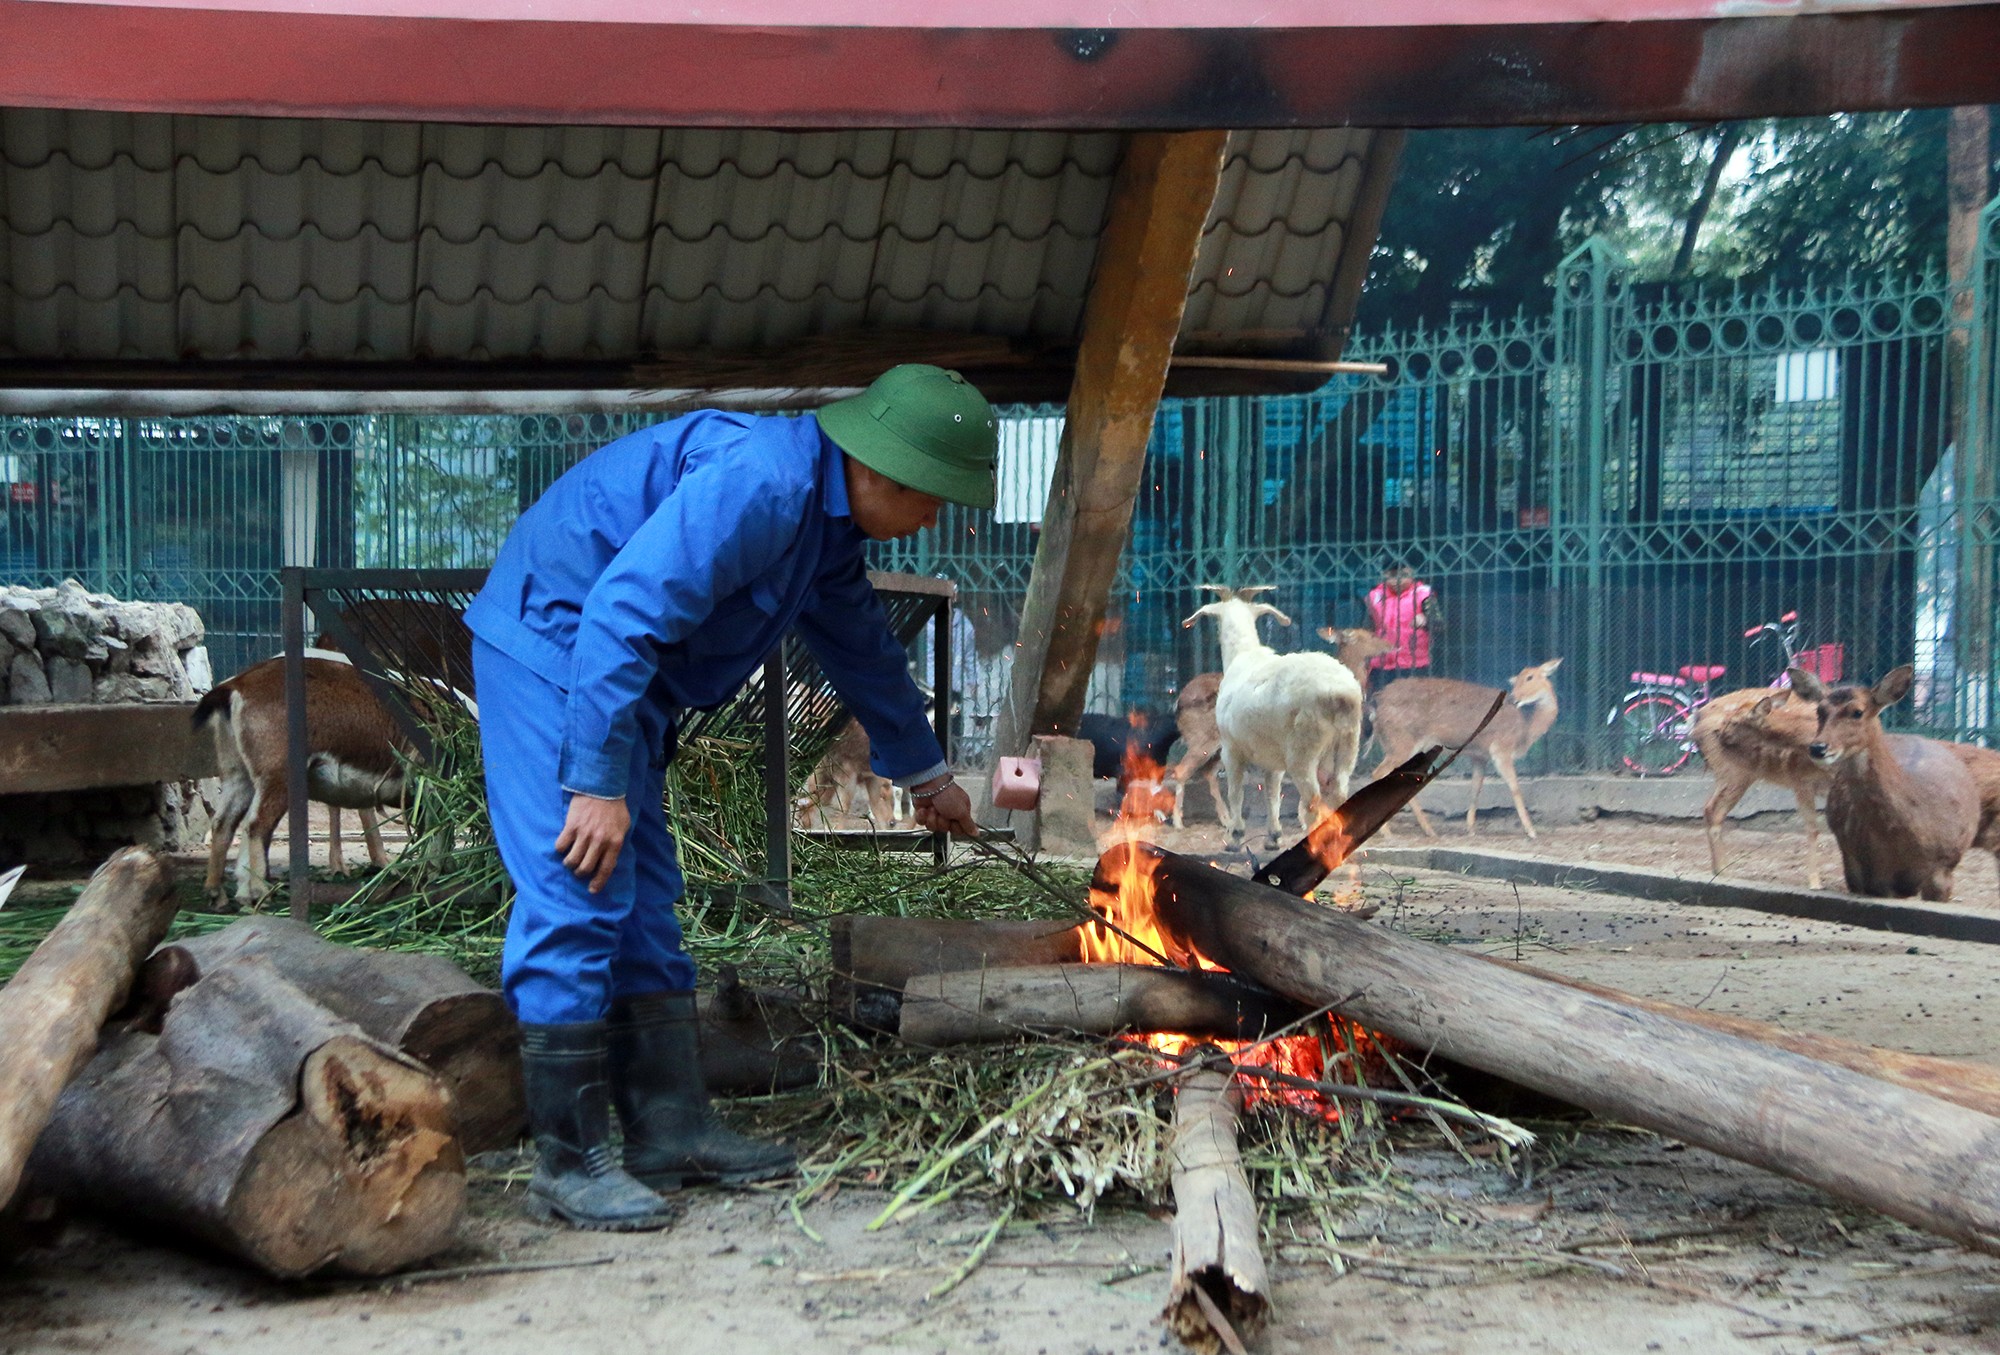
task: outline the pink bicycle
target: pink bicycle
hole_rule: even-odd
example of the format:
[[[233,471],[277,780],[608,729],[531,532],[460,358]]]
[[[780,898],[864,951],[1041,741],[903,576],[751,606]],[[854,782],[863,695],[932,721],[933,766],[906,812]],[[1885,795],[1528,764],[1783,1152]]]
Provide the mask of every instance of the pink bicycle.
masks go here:
[[[1630,679],[1634,684],[1607,716],[1607,724],[1617,729],[1622,767],[1639,776],[1671,776],[1683,768],[1697,751],[1690,733],[1698,711],[1713,699],[1712,685],[1729,671],[1725,665],[1687,664],[1672,674],[1633,672]],[[1743,633],[1754,644],[1775,638],[1782,648],[1786,660],[1768,686],[1776,690],[1789,687],[1789,670],[1795,666],[1829,682],[1839,680],[1844,668],[1844,646],[1838,643],[1803,646],[1800,641],[1801,624],[1797,611],[1787,611],[1781,618],[1751,627]]]

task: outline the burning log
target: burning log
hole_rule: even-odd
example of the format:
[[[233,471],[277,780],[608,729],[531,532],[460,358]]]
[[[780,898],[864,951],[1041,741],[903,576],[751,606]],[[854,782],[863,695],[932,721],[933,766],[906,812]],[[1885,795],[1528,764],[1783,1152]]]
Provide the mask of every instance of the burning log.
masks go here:
[[[1310,1007],[1335,1004],[1348,1016],[1394,1037],[1586,1108],[1787,1175],[1932,1232],[2000,1253],[2000,1120],[1902,1086],[1709,1027],[1695,1020],[1560,984],[1344,917],[1337,912],[1145,844],[1128,844],[1103,855],[1094,889],[1109,910],[1122,878],[1149,888],[1170,953],[1202,955]]]
[[[830,920],[832,975],[828,994],[833,1011],[870,1029],[892,1032],[897,1029],[897,997],[913,975],[1029,965],[1073,963],[1081,958],[1079,927],[1069,922],[965,919],[936,919],[867,915],[840,915]]]
[[[1172,1189],[1176,1204],[1169,1297],[1164,1317],[1171,1330],[1192,1349],[1210,1355],[1226,1347],[1236,1353],[1263,1328],[1268,1316],[1267,1280],[1259,1246],[1258,1213],[1244,1173],[1237,1144],[1238,1091],[1229,1072],[1203,1067],[1184,1077],[1176,1098],[1172,1147]]]
[[[934,1046],[1004,1040],[1030,1032],[1063,1032],[1104,1035],[1125,1031],[1170,1031],[1203,1038],[1255,1039],[1303,1015],[1297,1005],[1227,974],[1119,964],[1063,964],[968,970],[912,976],[903,987],[899,1032],[905,1043]]]
[[[0,992],[0,1084],[7,1092],[0,1100],[0,1205],[12,1200],[33,1145],[48,1123],[63,1089],[97,1051],[100,1029],[114,1008],[122,1003],[144,956],[164,935],[176,909],[170,868],[150,851],[132,847],[114,854],[91,878],[73,906]]]
[[[144,986],[149,1000],[161,1002],[205,976],[251,959],[263,961],[319,1006],[434,1071],[448,1087],[463,1149],[468,1154],[514,1145],[525,1126],[525,1106],[516,1022],[500,994],[480,986],[442,956],[348,948],[323,939],[304,924],[284,917],[248,917],[212,934],[165,946],[148,961]]]
[[[158,1036],[136,1027],[113,1036],[63,1096],[29,1163],[33,1186],[121,1221],[146,1219],[210,1242],[279,1277],[296,1277],[327,1269],[363,1274],[387,1273],[421,1260],[451,1240],[465,1197],[464,1160],[454,1133],[449,1093],[438,1079],[409,1058],[331,1014],[260,959],[244,958],[222,967],[180,993],[167,1010]]]

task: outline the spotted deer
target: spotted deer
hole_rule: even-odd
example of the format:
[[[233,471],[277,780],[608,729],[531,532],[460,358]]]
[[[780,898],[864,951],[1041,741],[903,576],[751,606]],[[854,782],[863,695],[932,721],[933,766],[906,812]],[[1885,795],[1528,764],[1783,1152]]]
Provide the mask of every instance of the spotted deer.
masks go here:
[[[1493,767],[1507,784],[1523,830],[1530,839],[1537,836],[1521,793],[1514,764],[1552,726],[1560,710],[1550,679],[1563,660],[1556,658],[1521,670],[1512,678],[1505,703],[1481,732],[1473,733],[1501,692],[1497,689],[1452,679],[1407,677],[1386,688],[1376,701],[1375,729],[1384,753],[1374,775],[1378,779],[1424,746],[1465,744],[1465,755],[1473,761],[1472,791],[1466,819],[1468,836],[1475,834],[1478,799],[1487,766]],[[1425,836],[1437,836],[1420,804],[1413,799],[1410,805]]]
[[[1729,813],[1757,781],[1769,781],[1792,791],[1807,838],[1807,887],[1818,890],[1823,884],[1819,863],[1820,824],[1815,801],[1828,788],[1829,774],[1812,760],[1807,751],[1816,738],[1818,719],[1814,703],[1786,689],[1752,688],[1723,694],[1701,708],[1690,733],[1714,779],[1714,788],[1704,807],[1703,815],[1714,874],[1722,874],[1721,832]]]

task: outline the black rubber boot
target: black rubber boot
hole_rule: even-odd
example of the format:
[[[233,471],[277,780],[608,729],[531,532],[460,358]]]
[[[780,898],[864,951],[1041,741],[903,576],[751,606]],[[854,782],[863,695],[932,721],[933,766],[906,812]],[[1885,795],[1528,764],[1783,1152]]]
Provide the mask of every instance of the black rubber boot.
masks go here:
[[[785,1175],[796,1170],[796,1155],[782,1145],[743,1136],[721,1124],[710,1105],[700,1069],[696,999],[693,992],[669,992],[614,1002],[609,1025],[613,1101],[624,1130],[626,1167],[643,1185],[662,1191],[700,1182],[741,1183]]]
[[[611,1145],[606,1022],[547,1025],[522,1024],[522,1052],[527,1109],[539,1159],[528,1189],[528,1210],[539,1218],[562,1220],[580,1228],[613,1231],[646,1231],[666,1227],[675,1212],[667,1202],[625,1171]]]

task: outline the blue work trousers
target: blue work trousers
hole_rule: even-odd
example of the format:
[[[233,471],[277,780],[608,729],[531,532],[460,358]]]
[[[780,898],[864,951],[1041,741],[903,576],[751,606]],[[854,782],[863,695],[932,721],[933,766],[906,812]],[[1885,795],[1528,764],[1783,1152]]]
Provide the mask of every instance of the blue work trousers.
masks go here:
[[[534,1025],[584,1022],[605,1019],[613,999],[694,988],[695,973],[674,908],[685,887],[662,804],[670,715],[642,706],[624,788],[632,826],[611,878],[598,894],[564,866],[553,845],[563,829],[570,795],[559,783],[559,762],[565,726],[566,692],[482,639],[475,638],[473,654],[489,807],[495,838],[516,891],[503,954],[502,991],[520,1021]]]

